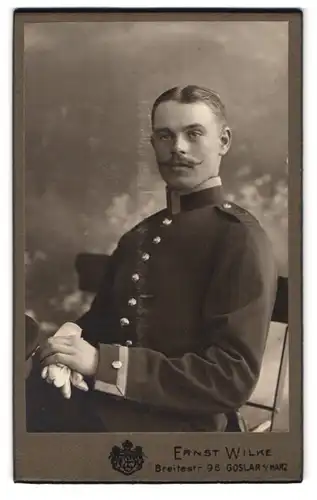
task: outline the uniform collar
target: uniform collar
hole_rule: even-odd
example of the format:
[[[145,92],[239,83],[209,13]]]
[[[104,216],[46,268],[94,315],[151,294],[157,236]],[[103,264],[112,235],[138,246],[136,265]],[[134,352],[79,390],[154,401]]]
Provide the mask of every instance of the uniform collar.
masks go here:
[[[203,207],[207,205],[214,205],[223,203],[224,199],[224,195],[221,181],[220,177],[215,177],[213,181],[211,186],[200,191],[198,191],[185,195],[180,196],[176,193],[172,192],[169,192],[167,197],[169,202],[167,203],[169,211],[174,214],[181,212],[188,211]]]

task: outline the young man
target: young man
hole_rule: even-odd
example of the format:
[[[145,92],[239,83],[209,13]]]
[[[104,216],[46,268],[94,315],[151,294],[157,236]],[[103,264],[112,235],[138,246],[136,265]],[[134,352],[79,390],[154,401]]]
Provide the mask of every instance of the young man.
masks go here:
[[[219,171],[222,158],[230,148],[231,132],[227,124],[224,107],[218,95],[207,89],[195,86],[167,90],[155,101],[152,112],[152,142],[159,170],[168,190],[168,207],[146,219],[122,237],[113,255],[99,291],[88,313],[76,322],[82,330],[82,337],[64,335],[52,337],[43,345],[40,356],[42,367],[60,363],[83,375],[90,390],[80,395],[83,404],[98,424],[94,429],[112,432],[128,431],[228,431],[228,418],[248,400],[258,379],[276,292],[276,272],[270,244],[266,235],[256,220],[247,211],[224,199]],[[46,388],[62,399],[58,389],[43,382]],[[78,390],[73,390],[73,395],[64,405],[76,400]]]

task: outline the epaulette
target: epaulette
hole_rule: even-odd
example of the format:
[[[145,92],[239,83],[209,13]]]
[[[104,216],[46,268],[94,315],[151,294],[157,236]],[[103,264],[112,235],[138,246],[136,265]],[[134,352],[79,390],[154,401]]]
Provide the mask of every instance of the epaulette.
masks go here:
[[[241,222],[245,225],[255,227],[261,227],[259,222],[250,212],[238,205],[230,201],[226,201],[216,206],[220,211],[228,217],[230,217],[237,222]]]

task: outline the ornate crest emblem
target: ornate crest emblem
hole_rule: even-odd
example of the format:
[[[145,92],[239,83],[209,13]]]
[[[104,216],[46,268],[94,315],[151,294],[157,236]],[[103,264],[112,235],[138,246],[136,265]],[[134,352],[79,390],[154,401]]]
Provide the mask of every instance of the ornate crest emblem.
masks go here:
[[[125,475],[130,475],[135,472],[141,469],[143,465],[145,456],[143,452],[142,447],[138,446],[134,447],[131,441],[127,440],[123,442],[121,447],[117,446],[113,446],[112,450],[109,455],[109,458],[113,469]]]

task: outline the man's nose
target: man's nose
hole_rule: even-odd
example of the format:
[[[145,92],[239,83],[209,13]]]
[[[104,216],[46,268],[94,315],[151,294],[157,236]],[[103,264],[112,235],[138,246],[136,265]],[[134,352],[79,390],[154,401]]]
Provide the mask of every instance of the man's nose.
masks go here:
[[[188,144],[184,137],[180,135],[181,136],[176,136],[173,145],[173,151],[178,153],[183,154],[187,153],[188,149]]]

